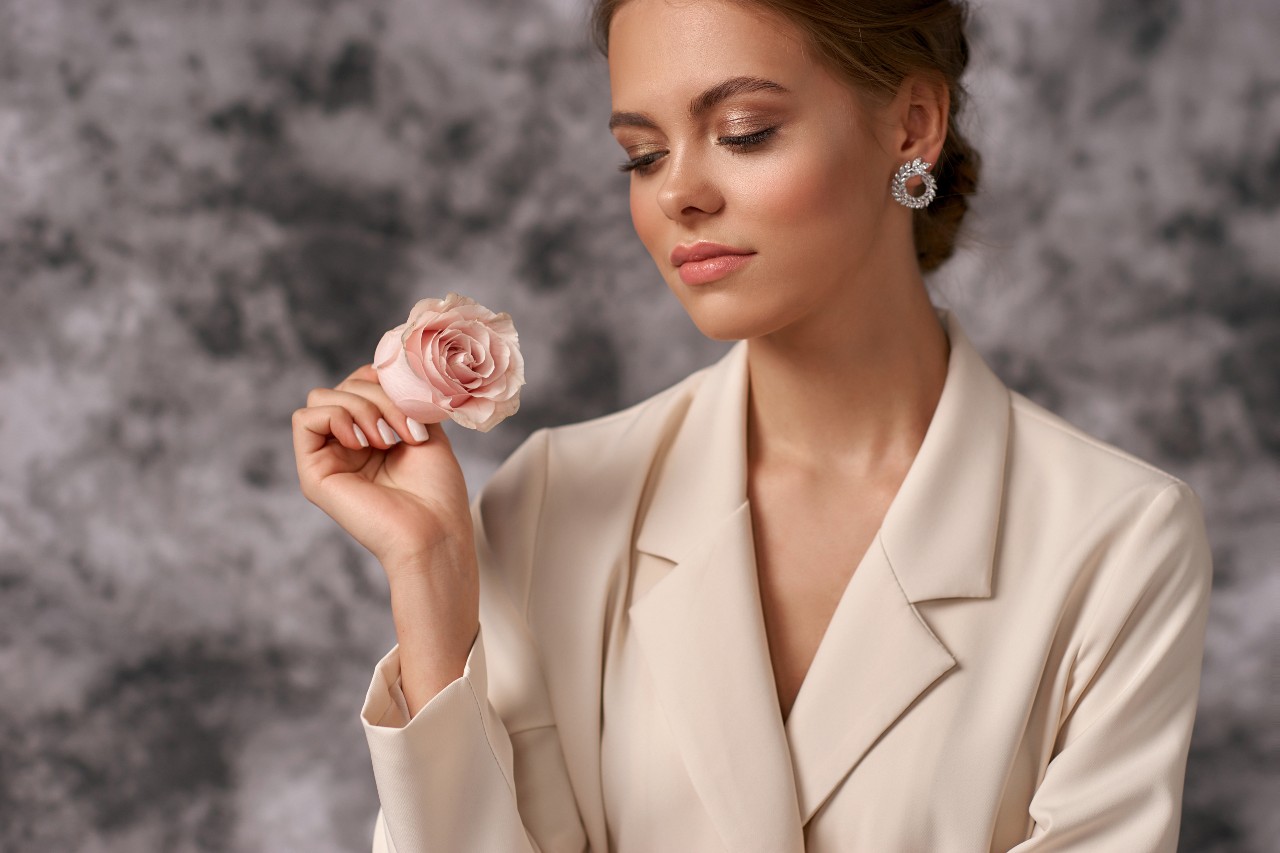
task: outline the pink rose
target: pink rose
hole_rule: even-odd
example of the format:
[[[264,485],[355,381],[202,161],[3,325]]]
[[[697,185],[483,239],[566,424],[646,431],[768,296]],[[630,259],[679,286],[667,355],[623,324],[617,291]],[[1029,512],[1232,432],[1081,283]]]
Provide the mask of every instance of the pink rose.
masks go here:
[[[381,385],[403,413],[423,423],[437,423],[449,417],[464,427],[486,432],[519,409],[519,389],[524,383],[524,363],[513,322],[507,313],[495,313],[467,297],[450,292],[444,299],[424,298],[415,305],[407,322],[388,331],[378,344],[373,360]]]

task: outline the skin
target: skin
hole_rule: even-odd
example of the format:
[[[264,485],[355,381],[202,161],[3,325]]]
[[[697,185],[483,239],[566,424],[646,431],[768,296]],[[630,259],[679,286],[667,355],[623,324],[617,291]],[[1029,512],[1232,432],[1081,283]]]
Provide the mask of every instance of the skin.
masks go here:
[[[892,99],[869,100],[813,59],[792,24],[747,6],[716,0],[629,0],[611,23],[609,64],[613,110],[629,117],[612,131],[630,158],[644,157],[646,166],[631,173],[631,210],[636,230],[670,288],[702,331],[715,339],[749,339],[748,483],[762,601],[781,712],[786,717],[840,596],[879,524],[925,435],[945,379],[948,348],[915,262],[909,211],[891,200],[889,179],[900,164],[917,156],[936,163],[946,133],[946,87],[910,77]],[[387,574],[400,657],[402,688],[412,715],[461,674],[478,626],[478,571],[463,475],[441,425],[428,425],[428,440],[417,439],[366,363],[333,388],[314,388],[293,417],[294,449],[302,492],[375,555]],[[668,259],[673,247],[707,240],[755,251],[749,264],[713,284],[686,286]],[[784,87],[737,92],[691,117],[690,102],[724,81],[747,76]],[[759,133],[776,127],[754,146],[733,148],[722,138]],[[380,418],[403,440],[389,443],[379,435]]]
[[[717,0],[630,0],[611,23],[609,61],[616,138],[628,156],[643,164],[631,173],[630,204],[635,229],[670,288],[702,332],[715,339],[749,339],[748,483],[763,609],[781,710],[787,716],[842,593],[879,526],[921,443],[944,385],[949,351],[946,336],[931,306],[915,257],[910,210],[893,201],[889,183],[899,165],[918,156],[936,163],[945,138],[948,95],[944,86],[909,76],[894,98],[877,100],[858,91],[811,56],[799,31],[787,20],[747,5]],[[749,264],[710,284],[686,285],[669,259],[672,248],[705,240],[756,252]],[[699,116],[690,115],[689,104],[718,83],[743,76],[771,81],[785,88],[734,94]],[[724,141],[776,127],[764,140],[743,148]]]

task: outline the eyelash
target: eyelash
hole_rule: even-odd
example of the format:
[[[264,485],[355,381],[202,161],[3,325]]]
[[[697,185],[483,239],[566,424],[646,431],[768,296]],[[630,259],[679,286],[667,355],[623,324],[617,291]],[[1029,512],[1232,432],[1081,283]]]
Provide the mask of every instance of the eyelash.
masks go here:
[[[750,134],[719,137],[716,143],[728,146],[733,153],[744,153],[763,143],[778,130],[778,126],[773,126]],[[648,174],[648,169],[664,154],[660,152],[653,152],[627,161],[618,166],[619,170],[625,172],[635,172],[640,175]]]

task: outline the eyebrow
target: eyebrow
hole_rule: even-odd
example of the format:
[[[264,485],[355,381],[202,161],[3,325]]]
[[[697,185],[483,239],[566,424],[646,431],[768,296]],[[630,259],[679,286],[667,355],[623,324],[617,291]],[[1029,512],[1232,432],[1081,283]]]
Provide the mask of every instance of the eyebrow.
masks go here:
[[[762,78],[749,76],[737,76],[725,80],[705,90],[690,102],[688,110],[690,117],[696,119],[702,116],[720,103],[737,95],[764,91],[787,94],[789,90],[777,82]],[[644,113],[636,112],[613,112],[607,125],[610,130],[621,127],[657,128],[654,120]]]

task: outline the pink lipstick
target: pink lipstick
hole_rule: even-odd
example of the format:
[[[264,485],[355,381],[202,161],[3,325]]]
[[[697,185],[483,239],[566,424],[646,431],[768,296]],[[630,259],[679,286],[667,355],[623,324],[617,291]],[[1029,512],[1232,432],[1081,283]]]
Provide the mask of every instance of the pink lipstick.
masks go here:
[[[747,264],[756,253],[752,251],[704,241],[687,246],[677,246],[672,252],[670,258],[672,264],[678,268],[681,279],[688,285],[705,284],[719,279]]]

